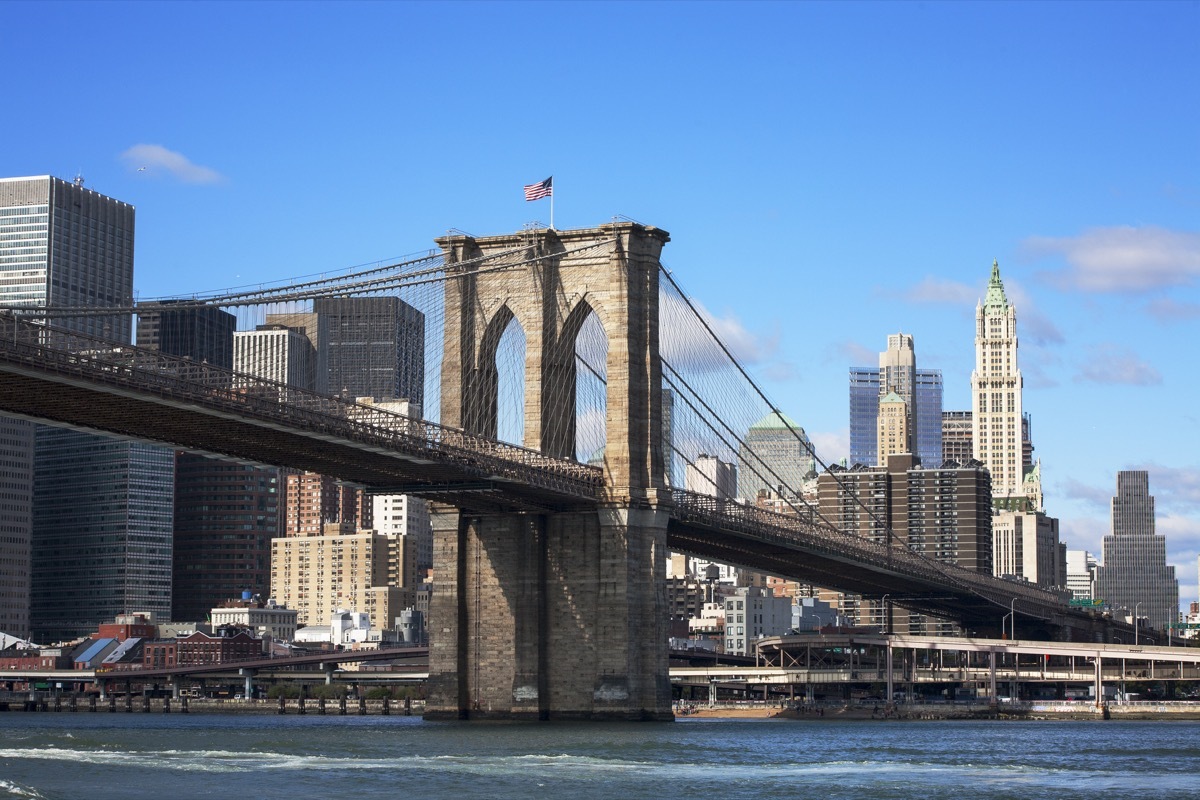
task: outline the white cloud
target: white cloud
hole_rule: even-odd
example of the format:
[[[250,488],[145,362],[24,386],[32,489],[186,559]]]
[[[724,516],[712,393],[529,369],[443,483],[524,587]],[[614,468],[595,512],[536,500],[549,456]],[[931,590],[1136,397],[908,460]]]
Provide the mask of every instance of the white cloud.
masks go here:
[[[186,156],[158,145],[150,144],[138,144],[123,152],[120,157],[129,169],[154,177],[165,174],[185,183],[198,184],[213,184],[225,182],[225,177],[211,168],[192,163]]]
[[[1200,234],[1184,231],[1174,231],[1154,226],[1092,228],[1075,237],[1030,237],[1023,244],[1024,250],[1033,255],[1058,254],[1064,257],[1068,265],[1066,269],[1048,274],[1049,280],[1062,288],[1097,292],[1145,291],[1164,287],[1188,285],[1200,278]]]
[[[821,461],[827,465],[836,464],[844,458],[848,458],[849,450],[849,431],[847,427],[833,432],[808,432],[809,437],[815,451]]]
[[[978,287],[955,281],[945,280],[928,276],[905,293],[904,297],[907,301],[917,303],[946,304],[961,306],[972,308],[982,296],[982,292]]]
[[[1167,508],[1174,510],[1187,511],[1200,510],[1200,468],[1179,468],[1148,464],[1135,467],[1149,472],[1151,494],[1156,498],[1157,507],[1161,510]]]
[[[1084,516],[1086,517],[1060,517],[1060,541],[1065,542],[1069,549],[1083,549],[1089,551],[1099,559],[1102,551],[1103,537],[1110,532],[1110,522],[1107,518]]]
[[[692,300],[696,313],[679,297],[672,293],[663,293],[660,299],[660,350],[663,357],[677,370],[689,369],[708,371],[728,366],[728,359],[696,318],[697,313],[732,355],[743,365],[754,365],[768,362],[778,350],[779,335],[764,337],[750,331],[734,316],[718,317],[696,300]]]
[[[837,342],[829,346],[828,350],[832,352],[831,360],[848,362],[848,366],[873,367],[878,363],[878,353],[856,342],[848,341]]]
[[[1159,298],[1148,303],[1144,309],[1150,316],[1159,321],[1185,321],[1200,318],[1200,304],[1179,302],[1171,298]]]
[[[904,299],[909,302],[923,304],[941,304],[957,306],[973,311],[978,302],[983,298],[987,290],[986,279],[977,286],[928,276],[903,294]],[[1017,309],[1022,337],[1029,342],[1037,344],[1058,344],[1064,341],[1062,334],[1049,318],[1038,311],[1031,297],[1019,283],[1009,278],[1004,278],[1005,294]]]
[[[1155,532],[1165,537],[1170,560],[1177,562],[1191,560],[1194,569],[1197,555],[1200,550],[1200,521],[1193,517],[1158,513],[1155,519]]]
[[[1113,489],[1109,488],[1091,486],[1080,482],[1071,477],[1058,483],[1057,489],[1065,498],[1082,501],[1090,505],[1103,509],[1110,507]]]
[[[1036,306],[1031,295],[1026,291],[1020,282],[1008,278],[1004,280],[1005,294],[1016,309],[1020,336],[1023,341],[1041,345],[1061,344],[1065,341],[1064,336],[1049,318],[1040,312]]]
[[[1089,347],[1085,362],[1079,369],[1075,377],[1076,381],[1103,384],[1117,384],[1143,386],[1158,385],[1162,383],[1162,375],[1156,368],[1140,359],[1137,355],[1127,349],[1111,343],[1105,343]]]

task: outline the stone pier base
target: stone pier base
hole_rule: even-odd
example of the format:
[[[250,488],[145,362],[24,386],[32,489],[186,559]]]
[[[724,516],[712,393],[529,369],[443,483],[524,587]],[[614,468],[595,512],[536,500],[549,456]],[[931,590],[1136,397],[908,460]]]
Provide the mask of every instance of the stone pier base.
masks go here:
[[[667,663],[663,577],[667,512],[644,508],[602,508],[597,511],[537,515],[518,513],[472,516],[441,506],[434,513],[436,575],[430,613],[430,670],[426,719],[625,720],[673,720]]]

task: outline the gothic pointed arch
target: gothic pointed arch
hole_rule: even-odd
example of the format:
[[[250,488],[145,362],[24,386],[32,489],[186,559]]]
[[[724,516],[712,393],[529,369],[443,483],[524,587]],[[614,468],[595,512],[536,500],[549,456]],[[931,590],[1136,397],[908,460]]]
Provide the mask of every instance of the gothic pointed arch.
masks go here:
[[[463,394],[464,408],[463,427],[469,432],[495,438],[498,434],[499,374],[496,361],[497,352],[503,333],[516,318],[508,304],[503,304],[494,313],[482,333],[476,355],[476,362],[470,372],[471,384]]]

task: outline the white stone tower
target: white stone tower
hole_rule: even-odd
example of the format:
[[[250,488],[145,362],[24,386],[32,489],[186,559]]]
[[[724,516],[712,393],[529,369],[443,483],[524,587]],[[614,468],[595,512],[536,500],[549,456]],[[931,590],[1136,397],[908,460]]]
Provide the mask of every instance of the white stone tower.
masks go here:
[[[1018,344],[1015,309],[1006,297],[997,262],[994,261],[986,295],[976,308],[976,365],[971,378],[972,392],[973,456],[987,466],[991,474],[993,497],[999,500],[1025,497],[1022,442],[1022,376],[1018,366]]]

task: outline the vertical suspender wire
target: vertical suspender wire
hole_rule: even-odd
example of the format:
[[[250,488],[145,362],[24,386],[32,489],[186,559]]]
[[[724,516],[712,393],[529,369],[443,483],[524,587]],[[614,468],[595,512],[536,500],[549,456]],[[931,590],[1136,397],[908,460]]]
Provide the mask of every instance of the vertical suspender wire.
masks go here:
[[[660,270],[662,274],[679,295],[683,301],[696,317],[721,350],[768,408],[783,421],[783,414],[765,395],[744,369],[741,364],[730,352],[696,308],[691,299],[674,280],[670,272],[665,267]],[[816,461],[830,474],[842,489],[847,489],[845,483],[838,478],[835,472],[830,472],[827,464],[805,443],[801,440],[805,447]],[[876,522],[883,523],[858,496],[856,492],[850,492],[854,499]],[[785,426],[795,435],[795,431],[784,421]],[[890,531],[890,526],[884,527]]]

